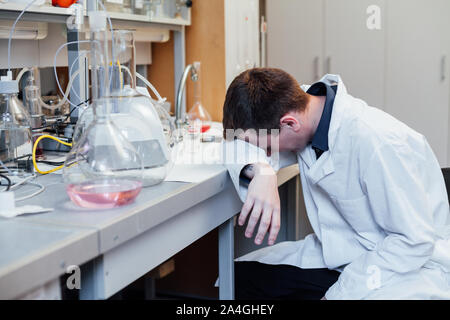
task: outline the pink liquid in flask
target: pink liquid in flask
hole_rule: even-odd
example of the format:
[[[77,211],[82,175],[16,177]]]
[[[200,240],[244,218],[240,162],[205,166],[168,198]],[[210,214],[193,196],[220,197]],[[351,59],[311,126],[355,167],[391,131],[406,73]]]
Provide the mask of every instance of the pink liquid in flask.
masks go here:
[[[138,181],[114,179],[101,180],[103,181],[86,182],[79,184],[71,184],[66,187],[67,193],[72,201],[79,206],[87,208],[104,209],[113,208],[131,203],[139,194],[142,188],[142,183]]]

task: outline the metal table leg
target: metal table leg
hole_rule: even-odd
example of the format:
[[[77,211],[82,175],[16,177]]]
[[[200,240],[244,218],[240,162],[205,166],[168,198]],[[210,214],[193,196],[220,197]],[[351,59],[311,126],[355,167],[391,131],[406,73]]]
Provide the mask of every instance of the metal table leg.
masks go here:
[[[219,300],[233,300],[235,296],[234,287],[234,216],[221,225],[219,228]]]

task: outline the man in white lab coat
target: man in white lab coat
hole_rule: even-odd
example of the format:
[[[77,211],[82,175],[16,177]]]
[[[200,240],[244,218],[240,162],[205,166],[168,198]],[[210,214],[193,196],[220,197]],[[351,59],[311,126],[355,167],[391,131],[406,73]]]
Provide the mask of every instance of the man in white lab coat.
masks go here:
[[[381,110],[368,106],[364,101],[350,96],[340,77],[335,75],[327,75],[312,86],[301,87],[290,75],[279,69],[258,68],[245,71],[234,80],[228,89],[224,106],[224,133],[239,129],[235,140],[229,138],[225,145],[228,159],[234,159],[225,164],[244,204],[237,223],[242,226],[248,220],[245,235],[250,238],[255,234],[255,243],[260,245],[268,232],[268,246],[239,258],[235,264],[236,282],[236,298],[309,299],[450,299],[450,219],[448,197],[440,167],[429,145],[423,136]],[[275,172],[281,165],[273,162],[275,155],[280,159],[298,161],[307,214],[314,232],[302,240],[274,244],[280,227],[280,206]],[[268,134],[258,133],[260,129],[269,129]]]

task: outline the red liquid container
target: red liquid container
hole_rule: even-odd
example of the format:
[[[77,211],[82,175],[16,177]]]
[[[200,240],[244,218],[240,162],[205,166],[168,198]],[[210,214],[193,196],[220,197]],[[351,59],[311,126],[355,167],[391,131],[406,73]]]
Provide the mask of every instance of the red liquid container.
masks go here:
[[[90,182],[86,182],[79,184],[71,184],[66,187],[67,192],[71,200],[77,205],[85,208],[100,209],[107,209],[125,205],[133,202],[140,192],[142,188],[142,183],[138,181],[115,179],[106,180]]]

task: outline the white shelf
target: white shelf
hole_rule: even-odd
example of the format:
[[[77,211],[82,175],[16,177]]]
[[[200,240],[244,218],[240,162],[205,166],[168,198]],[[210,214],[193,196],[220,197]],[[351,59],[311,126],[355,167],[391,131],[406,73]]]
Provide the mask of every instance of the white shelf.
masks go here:
[[[190,25],[190,21],[180,18],[163,18],[165,17],[157,18],[150,18],[146,16],[126,13],[113,12],[109,12],[110,17],[113,21],[116,20],[123,20],[133,22],[141,22],[154,23],[172,25]]]
[[[136,24],[143,26],[144,23],[157,24],[162,26],[183,26],[190,25],[190,16],[188,19],[178,18],[154,18],[150,19],[148,16],[134,14],[114,12],[108,12],[113,22],[116,21],[120,21],[120,24]],[[46,5],[44,6],[31,6],[27,10],[23,17],[23,20],[34,21],[62,22],[69,16],[72,14],[72,9],[56,7]],[[13,11],[19,13],[27,6],[25,4],[9,3],[4,4],[0,4],[0,19],[15,19],[17,15],[9,15],[9,12]],[[85,15],[87,17],[86,12]]]
[[[28,13],[37,13],[53,15],[61,15],[68,16],[72,14],[72,9],[68,8],[63,8],[50,6],[44,5],[46,6],[30,6],[27,10]],[[11,3],[8,3],[4,4],[0,4],[0,10],[13,11],[21,12],[26,6],[26,4]]]

